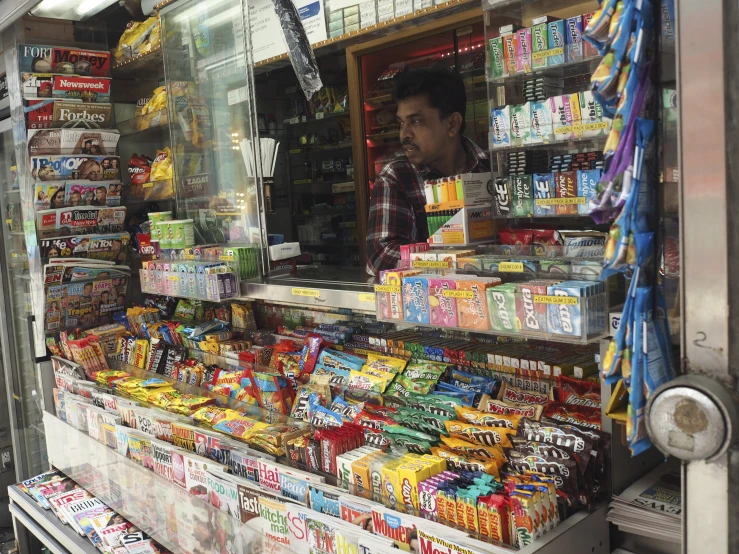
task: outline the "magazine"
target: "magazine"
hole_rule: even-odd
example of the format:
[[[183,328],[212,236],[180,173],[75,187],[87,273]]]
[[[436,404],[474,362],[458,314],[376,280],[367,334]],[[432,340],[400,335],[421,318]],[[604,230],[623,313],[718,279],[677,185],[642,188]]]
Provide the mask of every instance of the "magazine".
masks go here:
[[[130,235],[124,232],[120,233],[97,235],[69,236],[40,240],[40,257],[45,258],[68,258],[73,256],[77,258],[87,258],[91,260],[111,261],[117,264],[125,263],[127,257],[130,240]]]
[[[60,129],[28,129],[28,150],[30,156],[43,155],[63,155],[68,154],[98,156],[115,155],[116,149],[120,135],[117,130],[99,130],[83,128],[64,128]]]
[[[120,160],[118,156],[47,155],[30,157],[31,175],[34,180],[43,182],[76,179],[99,181],[120,179]]]
[[[57,331],[78,326],[90,327],[111,323],[115,314],[125,311],[129,280],[129,275],[106,278],[102,278],[92,281],[87,280],[64,283],[45,287],[46,293],[45,297],[46,331]],[[99,272],[99,277],[106,271]]]
[[[126,214],[126,207],[111,207],[82,206],[65,208],[44,210],[37,212],[37,232],[40,238],[43,239],[73,235],[101,234],[106,233],[120,233],[124,231]]]

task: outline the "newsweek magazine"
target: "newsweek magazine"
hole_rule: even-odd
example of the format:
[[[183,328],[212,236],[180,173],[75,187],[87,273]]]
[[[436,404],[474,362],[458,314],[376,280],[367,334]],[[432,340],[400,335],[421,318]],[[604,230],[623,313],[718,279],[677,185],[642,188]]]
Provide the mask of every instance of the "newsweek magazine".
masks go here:
[[[117,264],[126,263],[130,240],[130,235],[126,232],[109,234],[97,234],[78,236],[69,236],[40,240],[40,257],[49,259],[74,257],[95,260],[111,261]]]
[[[120,135],[117,130],[98,130],[83,128],[64,128],[60,129],[28,129],[28,151],[30,156],[45,155],[83,155],[98,156],[115,155]]]

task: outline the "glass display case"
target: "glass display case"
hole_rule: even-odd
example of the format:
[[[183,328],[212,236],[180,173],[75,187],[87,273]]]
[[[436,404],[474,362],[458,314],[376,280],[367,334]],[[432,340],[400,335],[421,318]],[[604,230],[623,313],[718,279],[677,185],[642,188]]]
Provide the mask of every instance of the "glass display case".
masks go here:
[[[255,143],[256,129],[251,77],[251,72],[247,71],[250,39],[244,32],[246,17],[243,4],[236,0],[230,0],[225,3],[191,1],[174,3],[161,10],[162,32],[162,45],[168,101],[168,117],[172,148],[178,221],[184,222],[185,246],[210,245],[228,246],[255,245],[263,262],[266,255],[266,232],[262,223],[264,214],[258,181],[266,168],[272,169],[273,158],[266,159],[272,150],[265,140]],[[191,256],[183,248],[175,256]]]

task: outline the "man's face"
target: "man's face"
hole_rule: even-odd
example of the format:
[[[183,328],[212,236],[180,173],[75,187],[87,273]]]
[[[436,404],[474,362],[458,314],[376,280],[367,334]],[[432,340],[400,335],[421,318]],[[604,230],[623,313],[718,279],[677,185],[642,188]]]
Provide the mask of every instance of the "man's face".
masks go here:
[[[400,128],[400,138],[403,149],[410,162],[416,165],[432,165],[450,146],[458,130],[452,123],[449,117],[441,117],[439,110],[430,106],[427,95],[420,95],[399,101],[396,115]]]

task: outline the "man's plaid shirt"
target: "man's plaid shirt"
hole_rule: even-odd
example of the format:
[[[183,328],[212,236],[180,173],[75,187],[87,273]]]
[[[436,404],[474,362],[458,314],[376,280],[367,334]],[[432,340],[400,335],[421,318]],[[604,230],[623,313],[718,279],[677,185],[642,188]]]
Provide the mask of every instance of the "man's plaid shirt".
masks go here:
[[[367,240],[367,272],[375,276],[379,271],[394,268],[400,258],[399,245],[425,241],[428,237],[428,231],[425,210],[426,201],[423,186],[424,180],[443,177],[426,166],[418,167],[410,163],[406,157],[402,156],[386,165],[375,180],[369,210]],[[467,163],[463,173],[480,173],[489,171],[488,154],[468,138],[463,137],[463,145],[467,154]]]

